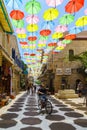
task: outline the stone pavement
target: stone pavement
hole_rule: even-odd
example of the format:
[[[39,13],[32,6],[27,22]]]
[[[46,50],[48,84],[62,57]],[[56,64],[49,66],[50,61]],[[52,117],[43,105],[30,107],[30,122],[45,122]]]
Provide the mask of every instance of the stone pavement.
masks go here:
[[[43,109],[43,111],[41,114],[38,109],[37,102],[38,99],[36,94],[32,95],[27,95],[27,93],[25,92],[21,94],[5,108],[4,109],[3,107],[4,111],[0,116],[0,130],[66,130],[87,130],[87,116],[85,112],[83,113],[82,114],[83,110],[75,109],[76,106],[77,108],[77,103],[76,99],[70,100],[72,99],[66,100],[62,100],[56,99],[53,97],[49,97],[49,99],[52,103],[53,107],[53,112],[51,115],[47,115]],[[79,106],[79,108],[82,107],[83,109],[83,106]],[[72,101],[75,100],[74,102]],[[76,100],[76,104],[75,102]],[[85,106],[84,107],[85,109]]]

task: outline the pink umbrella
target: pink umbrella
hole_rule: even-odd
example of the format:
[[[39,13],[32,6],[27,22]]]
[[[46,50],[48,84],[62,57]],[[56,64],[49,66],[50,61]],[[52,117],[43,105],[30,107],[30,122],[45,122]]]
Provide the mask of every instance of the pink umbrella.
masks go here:
[[[32,24],[36,24],[40,21],[39,20],[38,16],[34,15],[28,15],[26,18],[26,22]]]
[[[64,25],[58,25],[55,29],[56,32],[63,32],[68,31],[68,27]]]
[[[27,31],[23,28],[16,28],[16,33],[19,34],[25,34],[26,32]]]
[[[62,44],[62,42],[60,40],[57,44],[57,46],[65,47],[66,45],[67,44]]]
[[[61,4],[63,1],[64,0],[46,0],[47,5],[49,6],[56,7],[56,6]]]
[[[87,15],[87,7],[84,11],[85,15]]]

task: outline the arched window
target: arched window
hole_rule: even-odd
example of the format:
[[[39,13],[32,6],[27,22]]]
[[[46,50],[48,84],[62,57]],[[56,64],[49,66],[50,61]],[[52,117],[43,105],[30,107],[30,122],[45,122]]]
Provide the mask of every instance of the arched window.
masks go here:
[[[74,56],[74,50],[70,49],[69,52],[69,61],[72,61]]]

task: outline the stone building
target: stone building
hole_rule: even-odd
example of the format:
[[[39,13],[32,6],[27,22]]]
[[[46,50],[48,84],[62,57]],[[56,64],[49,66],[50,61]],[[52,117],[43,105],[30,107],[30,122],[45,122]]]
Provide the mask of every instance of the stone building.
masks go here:
[[[63,86],[60,86],[64,83],[65,84],[65,88],[71,88],[75,89],[76,83],[79,79],[80,80],[84,83],[85,83],[85,79],[82,74],[78,71],[81,67],[82,65],[80,61],[72,61],[70,58],[71,55],[78,55],[86,51],[87,51],[87,31],[85,31],[77,35],[77,38],[70,43],[72,44],[68,44],[60,53],[56,54],[52,54],[52,52],[49,53],[49,56],[47,64],[45,68],[46,68],[43,73],[43,74],[40,75],[40,77],[42,80],[47,79],[47,81],[46,81],[49,87],[54,88],[56,93],[57,91],[58,93],[58,90],[62,89],[61,87]]]
[[[18,66],[17,62],[20,58],[19,51],[18,49],[16,36],[12,35],[13,33],[13,29],[8,16],[6,9],[4,5],[4,2],[1,0],[0,1],[0,93],[7,93],[9,95],[13,93],[11,92],[15,91],[16,95],[18,93],[20,85],[20,74],[22,70],[21,70],[20,66]]]

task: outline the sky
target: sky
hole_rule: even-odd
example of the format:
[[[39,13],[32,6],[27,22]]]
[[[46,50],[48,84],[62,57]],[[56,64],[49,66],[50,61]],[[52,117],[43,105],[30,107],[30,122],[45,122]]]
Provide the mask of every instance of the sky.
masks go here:
[[[27,63],[26,59],[27,58],[23,56],[24,52],[35,53],[33,52],[37,53],[36,49],[37,47],[38,49],[38,44],[40,36],[39,34],[41,33],[39,33],[43,28],[44,22],[46,22],[43,17],[44,11],[45,11],[50,8],[52,7],[50,6],[48,6],[46,2],[46,0],[35,0],[40,3],[41,7],[41,9],[39,13],[37,15],[39,18],[39,22],[37,24],[39,28],[37,32],[35,32],[36,37],[37,35],[36,47],[34,50],[28,49],[23,49],[19,43],[21,40],[21,39],[17,38],[18,42],[18,45],[21,56],[23,60]],[[12,10],[13,10],[13,1],[17,1],[17,5],[19,6],[14,6],[14,9],[21,10],[23,13],[24,11],[24,19],[23,17],[24,23],[24,27],[22,28],[25,28],[25,30],[28,24],[25,19],[26,19],[26,18],[29,14],[26,12],[25,7],[26,3],[30,1],[31,0],[4,0],[6,8],[7,8],[8,13],[9,15]],[[59,12],[59,14],[57,18],[52,21],[53,25],[53,26],[50,27],[51,33],[52,35],[55,32],[55,29],[57,25],[60,25],[59,20],[64,14],[67,14],[67,12],[65,12],[65,8],[66,4],[70,1],[68,0],[60,0],[63,2],[60,5],[56,6],[56,8]],[[84,12],[87,7],[87,0],[83,0],[86,2],[84,2],[84,6],[77,12],[76,12],[74,17],[74,21],[68,25],[68,30],[73,29],[71,28],[75,26],[75,21],[80,17],[86,15]],[[52,39],[52,36],[51,34],[46,42],[46,46],[42,49],[46,49],[48,43],[56,40]],[[16,29],[16,28],[13,24],[14,31],[14,35],[17,35],[16,31],[15,33]],[[84,30],[87,30],[87,24],[85,27],[84,25]],[[27,37],[28,37],[30,33],[26,31]],[[27,38],[26,39],[22,39],[22,42],[23,41],[28,41]],[[12,22],[12,17],[11,19],[10,14],[9,16],[9,17]],[[55,0],[57,1],[59,0]]]

